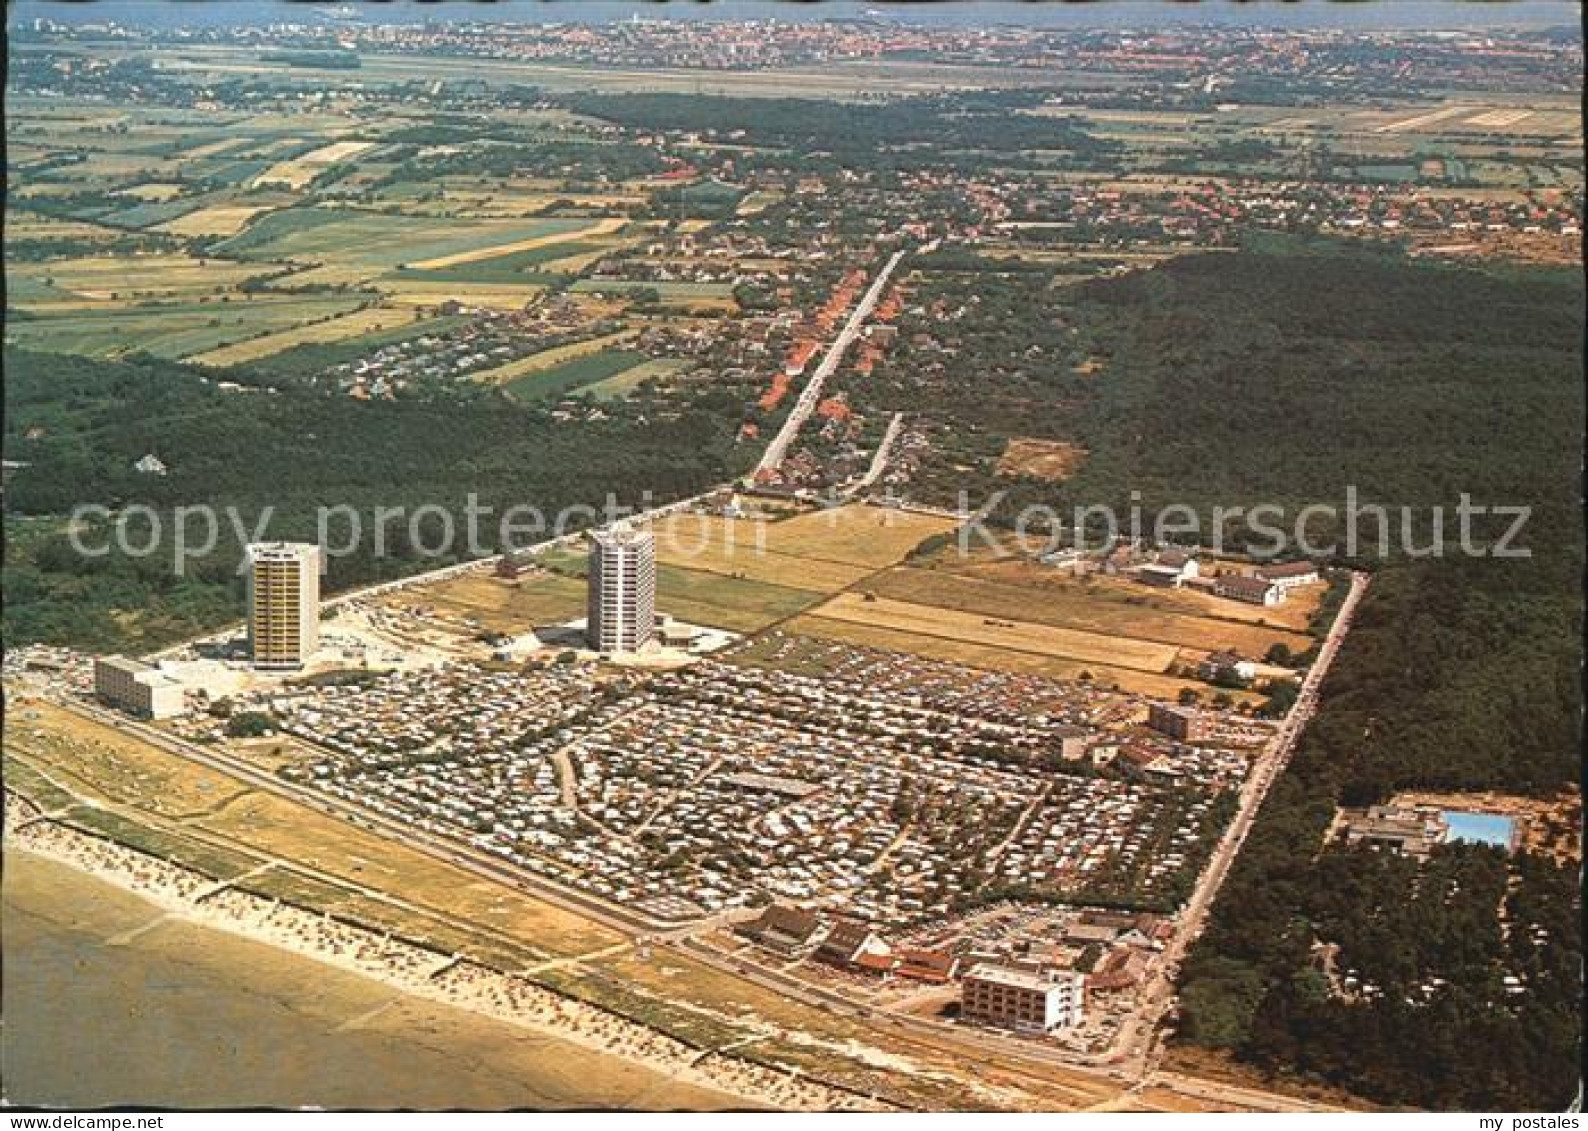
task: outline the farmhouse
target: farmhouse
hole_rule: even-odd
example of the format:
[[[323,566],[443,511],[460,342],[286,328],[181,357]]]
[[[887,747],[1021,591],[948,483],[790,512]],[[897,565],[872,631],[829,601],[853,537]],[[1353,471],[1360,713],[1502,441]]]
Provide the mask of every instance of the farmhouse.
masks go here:
[[[1320,578],[1317,566],[1305,560],[1261,566],[1257,571],[1257,576],[1271,583],[1283,594],[1296,587],[1318,582]]]
[[[1215,595],[1226,598],[1269,607],[1277,605],[1285,600],[1285,591],[1266,578],[1234,574],[1226,574],[1215,579],[1213,588]]]
[[[1243,682],[1252,680],[1256,674],[1256,664],[1252,661],[1244,659],[1232,650],[1221,650],[1209,654],[1198,666],[1197,673],[1199,678],[1209,682],[1236,680]]]

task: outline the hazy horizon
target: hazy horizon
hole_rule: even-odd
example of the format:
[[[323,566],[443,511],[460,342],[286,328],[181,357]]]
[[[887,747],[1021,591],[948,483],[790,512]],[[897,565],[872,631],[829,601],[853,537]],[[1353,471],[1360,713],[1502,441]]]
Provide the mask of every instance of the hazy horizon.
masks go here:
[[[1522,0],[1477,3],[1458,0],[1407,0],[1349,3],[1326,0],[1298,4],[1170,3],[1165,0],[1103,0],[1097,3],[1037,3],[1006,0],[951,0],[939,4],[914,0],[814,0],[719,0],[710,4],[619,0],[443,0],[434,3],[405,0],[344,4],[320,0],[238,0],[226,3],[197,3],[192,0],[14,0],[8,6],[8,20],[25,21],[41,16],[66,24],[109,22],[162,28],[243,26],[286,22],[321,23],[334,9],[351,22],[390,24],[427,22],[603,23],[632,18],[707,20],[777,19],[798,22],[834,19],[883,19],[928,26],[1021,25],[1062,30],[1182,27],[1204,25],[1276,28],[1457,30],[1482,28],[1580,26],[1579,5],[1563,0]]]

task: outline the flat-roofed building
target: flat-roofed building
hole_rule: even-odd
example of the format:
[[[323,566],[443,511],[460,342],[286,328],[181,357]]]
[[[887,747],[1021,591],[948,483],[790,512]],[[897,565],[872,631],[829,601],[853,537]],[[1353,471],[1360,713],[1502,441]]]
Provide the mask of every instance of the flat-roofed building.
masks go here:
[[[181,715],[185,709],[185,689],[180,681],[152,666],[139,661],[118,656],[96,658],[94,665],[95,694],[104,702],[144,718],[162,719]]]
[[[1367,847],[1395,852],[1419,860],[1426,859],[1436,845],[1443,842],[1449,834],[1449,826],[1440,811],[1427,807],[1406,807],[1390,805],[1376,805],[1363,810],[1346,810],[1342,820],[1346,844],[1350,847]]]
[[[1194,708],[1156,703],[1149,706],[1148,723],[1149,727],[1182,742],[1198,742],[1207,739],[1211,733],[1211,724],[1208,718]]]
[[[308,663],[318,648],[320,551],[314,544],[277,542],[250,544],[247,548],[248,572],[248,621],[250,653],[254,667],[269,670],[296,670]]]
[[[636,652],[651,639],[656,629],[655,604],[655,551],[653,534],[623,524],[592,532],[588,557],[587,624],[588,645],[594,650],[605,653]]]
[[[963,979],[961,1018],[974,1023],[1032,1033],[1046,1033],[1080,1024],[1084,1016],[1085,978],[1076,971],[1045,967],[1020,967],[982,962],[970,969]]]

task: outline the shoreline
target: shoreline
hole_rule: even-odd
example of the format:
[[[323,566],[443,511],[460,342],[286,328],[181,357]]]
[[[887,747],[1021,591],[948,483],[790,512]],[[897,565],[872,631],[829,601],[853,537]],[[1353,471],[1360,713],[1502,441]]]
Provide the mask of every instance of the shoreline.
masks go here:
[[[112,841],[59,824],[10,791],[5,796],[5,850],[30,853],[86,873],[144,899],[166,916],[267,945],[379,982],[407,995],[478,1014],[634,1063],[675,1081],[715,1091],[754,1106],[796,1111],[886,1110],[886,1106],[831,1086],[714,1051],[698,1049],[640,1023],[555,992],[526,979],[423,948],[295,906],[228,888],[215,891],[218,881]]]

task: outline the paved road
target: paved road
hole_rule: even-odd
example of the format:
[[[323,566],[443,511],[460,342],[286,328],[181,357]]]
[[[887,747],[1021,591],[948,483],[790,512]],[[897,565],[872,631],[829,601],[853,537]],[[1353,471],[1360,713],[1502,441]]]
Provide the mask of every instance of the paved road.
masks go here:
[[[1103,1057],[1080,1054],[1040,1042],[987,1030],[956,1027],[928,1019],[895,1014],[860,1003],[842,993],[806,981],[745,955],[727,954],[701,942],[697,936],[727,927],[736,916],[728,915],[684,925],[658,920],[626,907],[611,904],[463,844],[392,819],[383,814],[278,778],[222,751],[193,744],[125,716],[67,696],[50,695],[55,702],[89,719],[130,732],[159,748],[315,810],[391,838],[484,879],[502,883],[630,937],[685,954],[709,966],[829,1013],[862,1018],[943,1051],[974,1058],[998,1057],[1014,1067],[1038,1073],[1061,1071],[1136,1090],[1148,1083],[1195,1098],[1211,1098],[1222,1085],[1157,1074],[1144,1066],[1136,1072],[1107,1064]],[[1291,1110],[1298,1102],[1286,1097],[1224,1088],[1224,1102]]]
[[[806,385],[780,430],[769,444],[757,466],[758,471],[772,470],[782,466],[788,448],[815,407],[827,378],[835,371],[847,349],[859,335],[865,320],[877,304],[891,275],[908,251],[900,250],[893,254],[866,292]]]
[[[1302,729],[1316,710],[1318,691],[1338,651],[1369,579],[1355,573],[1341,609],[1304,681],[1295,706],[1262,755],[1242,791],[1240,808],[1204,871],[1182,915],[1181,924],[1159,964],[1159,974],[1143,994],[1144,1005],[1115,1044],[1125,1054],[1086,1055],[989,1031],[951,1027],[938,1022],[879,1010],[745,956],[728,955],[700,942],[696,937],[727,925],[735,916],[684,924],[662,920],[594,897],[464,844],[413,826],[364,807],[279,778],[223,751],[192,744],[118,713],[66,696],[51,696],[67,708],[96,721],[134,733],[155,746],[321,812],[390,837],[480,877],[505,884],[612,929],[685,953],[701,962],[826,1011],[887,1024],[938,1047],[974,1056],[990,1055],[1111,1080],[1121,1085],[1165,1087],[1195,1097],[1247,1104],[1236,1092],[1280,1109],[1309,1106],[1291,1099],[1160,1073],[1162,1021],[1173,1001],[1173,980],[1186,951],[1204,927],[1209,910],[1269,788],[1287,763]],[[660,508],[654,515],[692,504],[692,498]]]
[[[865,475],[841,491],[846,498],[852,497],[874,485],[881,477],[886,468],[893,447],[902,428],[904,414],[898,411],[892,417],[885,433],[881,440]]]
[[[1162,1060],[1162,1022],[1174,1000],[1174,981],[1185,954],[1204,929],[1214,901],[1253,824],[1265,795],[1288,763],[1302,732],[1316,711],[1321,686],[1350,627],[1356,608],[1369,583],[1367,573],[1352,573],[1349,590],[1319,650],[1319,654],[1304,678],[1295,704],[1256,763],[1241,793],[1238,811],[1210,859],[1182,913],[1174,935],[1158,964],[1158,973],[1142,994],[1143,1004],[1135,1017],[1123,1027],[1117,1044],[1125,1053],[1123,1062],[1135,1077],[1146,1078]]]

